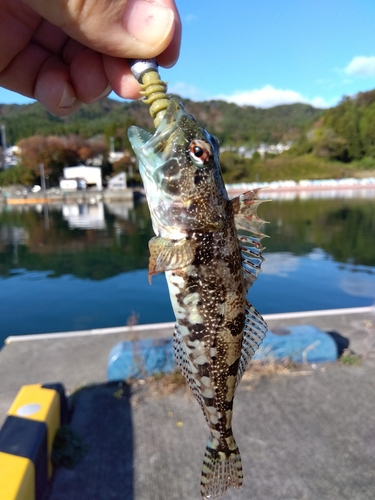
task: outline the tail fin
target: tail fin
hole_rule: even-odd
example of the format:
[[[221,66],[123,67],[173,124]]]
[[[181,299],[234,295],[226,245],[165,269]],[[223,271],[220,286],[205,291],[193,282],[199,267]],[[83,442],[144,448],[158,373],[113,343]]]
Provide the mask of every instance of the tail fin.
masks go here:
[[[223,493],[230,487],[242,487],[243,476],[241,456],[237,445],[233,437],[231,449],[221,449],[219,442],[211,435],[207,445],[203,461],[201,480],[201,493],[202,499],[207,499],[214,500],[220,498]]]

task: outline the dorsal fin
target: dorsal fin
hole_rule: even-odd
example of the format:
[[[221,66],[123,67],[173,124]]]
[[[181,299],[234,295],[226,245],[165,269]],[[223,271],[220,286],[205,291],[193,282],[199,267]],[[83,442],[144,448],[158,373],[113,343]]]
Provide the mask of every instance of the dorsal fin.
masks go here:
[[[261,265],[264,260],[262,256],[262,252],[265,247],[261,244],[261,239],[267,236],[261,232],[261,226],[267,222],[257,217],[257,208],[264,200],[260,200],[257,196],[258,190],[256,189],[245,193],[235,198],[231,201],[234,214],[235,223],[238,235],[239,243],[241,252],[243,269],[245,279],[248,289],[256,279],[261,269]]]
[[[236,385],[237,387],[240,382],[244,372],[255,352],[264,338],[268,329],[267,325],[260,313],[247,301],[246,310],[246,314],[241,354],[237,376]]]

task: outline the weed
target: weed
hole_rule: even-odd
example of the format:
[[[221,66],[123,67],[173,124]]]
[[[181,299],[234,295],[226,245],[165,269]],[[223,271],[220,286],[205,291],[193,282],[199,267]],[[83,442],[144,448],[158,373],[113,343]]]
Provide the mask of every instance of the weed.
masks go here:
[[[339,362],[344,365],[357,366],[361,364],[362,362],[362,358],[349,349],[345,349],[343,353],[339,359]]]

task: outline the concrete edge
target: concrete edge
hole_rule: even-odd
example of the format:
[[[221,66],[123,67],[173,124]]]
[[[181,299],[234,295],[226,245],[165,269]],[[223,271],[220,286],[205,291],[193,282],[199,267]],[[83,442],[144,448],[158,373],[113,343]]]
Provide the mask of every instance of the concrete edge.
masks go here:
[[[15,336],[10,336],[5,339],[5,346],[11,343],[38,340],[49,340],[65,338],[69,338],[102,335],[122,334],[131,339],[134,335],[147,332],[150,333],[154,332],[160,334],[164,330],[165,336],[169,336],[173,333],[174,322],[162,323],[140,325],[126,326],[107,328],[86,330],[62,332],[46,333]],[[280,320],[285,320],[299,318],[306,318],[328,316],[351,314],[375,314],[375,309],[373,305],[365,307],[325,310],[294,312],[271,314],[267,314],[263,315],[265,321]]]

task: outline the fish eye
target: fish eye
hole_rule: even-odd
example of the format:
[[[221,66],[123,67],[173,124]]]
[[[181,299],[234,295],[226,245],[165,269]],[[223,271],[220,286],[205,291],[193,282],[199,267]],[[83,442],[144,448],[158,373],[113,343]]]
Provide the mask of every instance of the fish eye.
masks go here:
[[[208,142],[201,140],[196,139],[191,142],[189,148],[189,152],[190,156],[195,163],[199,165],[205,164],[212,156],[212,151],[211,146]]]
[[[204,152],[202,148],[198,146],[194,146],[193,151],[194,151],[194,155],[199,158],[202,156],[203,156]]]

